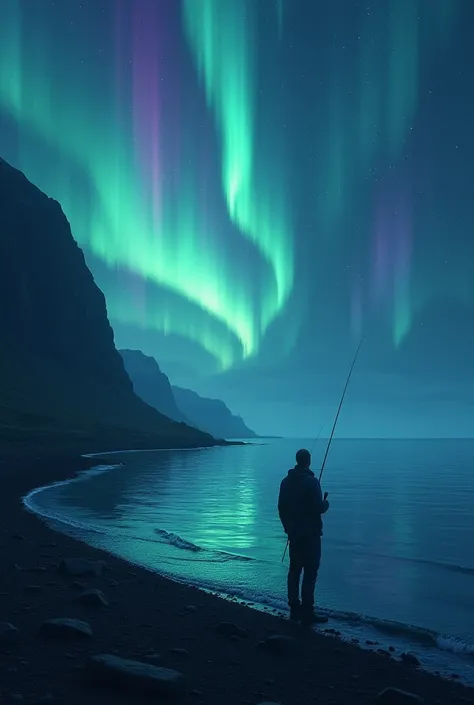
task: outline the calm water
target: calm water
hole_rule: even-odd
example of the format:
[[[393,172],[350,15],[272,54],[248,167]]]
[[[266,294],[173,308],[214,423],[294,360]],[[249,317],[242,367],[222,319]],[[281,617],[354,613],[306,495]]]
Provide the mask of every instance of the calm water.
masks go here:
[[[333,618],[331,626],[341,629],[347,638],[372,639],[376,633],[378,643],[416,650],[428,668],[457,673],[474,684],[474,441],[334,441],[323,480],[323,489],[329,492],[330,509],[325,518],[323,558],[317,589],[317,601]],[[85,541],[164,574],[274,608],[285,608],[286,565],[280,563],[285,541],[276,511],[279,482],[292,464],[297,447],[312,446],[312,441],[272,440],[259,445],[198,450],[109,454],[98,458],[98,463],[126,463],[109,470],[86,473],[76,481],[45,489],[28,498],[29,507],[55,521],[56,527],[80,535]],[[313,467],[317,468],[325,449],[323,440],[314,448]]]

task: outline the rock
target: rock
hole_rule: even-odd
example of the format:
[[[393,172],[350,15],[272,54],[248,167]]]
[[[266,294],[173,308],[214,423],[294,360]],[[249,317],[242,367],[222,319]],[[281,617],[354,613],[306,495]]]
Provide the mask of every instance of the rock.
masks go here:
[[[20,639],[20,635],[19,631],[15,626],[10,623],[6,622],[0,622],[0,649],[7,649],[12,647],[18,644]]]
[[[75,577],[82,576],[94,576],[99,577],[102,573],[106,566],[105,561],[93,561],[88,559],[74,558],[62,560],[58,568],[58,572],[64,575],[75,576]]]
[[[240,638],[244,638],[248,637],[248,632],[245,630],[232,623],[222,622],[215,627],[217,633],[223,636],[231,637],[236,636]]]
[[[374,701],[380,705],[425,705],[425,700],[418,695],[400,690],[396,688],[389,687],[377,695]]]
[[[188,650],[183,648],[175,648],[171,649],[171,653],[172,653],[179,656],[185,657],[189,657],[190,654]]]
[[[46,621],[42,624],[39,631],[39,635],[48,639],[80,639],[92,637],[92,631],[91,626],[87,623],[79,620],[67,618],[57,618]]]
[[[124,687],[132,689],[138,692],[145,692],[152,695],[163,696],[176,694],[182,691],[184,678],[182,674],[174,670],[160,667],[137,661],[128,660],[109,654],[103,654],[88,658],[86,669],[86,674],[93,682],[116,689]]]
[[[21,541],[25,541],[26,540],[24,535],[18,534],[13,534],[11,538],[15,540]]]
[[[406,663],[415,666],[421,665],[419,660],[413,653],[409,652],[403,652],[400,656],[401,660]]]
[[[96,589],[87,590],[74,598],[74,601],[79,603],[87,607],[99,608],[108,606],[108,602],[104,594],[100,590]]]
[[[298,643],[294,638],[280,635],[269,636],[266,640],[258,643],[256,648],[260,650],[275,654],[284,654],[296,650]]]
[[[188,605],[183,609],[188,612],[196,612],[197,610],[196,606],[192,605]]]
[[[32,593],[38,593],[42,591],[42,586],[36,585],[30,585],[25,587],[25,592]]]
[[[10,702],[22,703],[24,700],[23,695],[20,693],[9,693],[7,697]]]

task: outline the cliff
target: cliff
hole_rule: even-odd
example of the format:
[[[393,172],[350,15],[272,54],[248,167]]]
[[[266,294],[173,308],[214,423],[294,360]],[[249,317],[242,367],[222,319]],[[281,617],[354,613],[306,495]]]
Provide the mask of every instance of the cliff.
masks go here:
[[[217,438],[231,439],[256,437],[255,433],[247,427],[240,416],[233,415],[222,400],[204,398],[192,391],[171,385],[167,375],[162,372],[156,360],[137,350],[120,350],[127,371],[132,381],[135,392],[146,402],[174,420],[189,423],[193,426]]]
[[[174,386],[172,388],[177,405],[193,425],[218,438],[230,439],[235,438],[251,438],[256,437],[256,433],[247,427],[241,417],[232,413],[222,400],[202,397],[193,391]]]
[[[178,407],[167,375],[162,372],[157,362],[153,357],[147,356],[139,350],[129,350],[125,349],[119,351],[123,359],[126,370],[132,381],[135,393],[148,404],[175,421],[187,423],[187,419]]]
[[[0,159],[0,450],[47,446],[49,437],[52,443],[78,440],[81,449],[99,450],[108,447],[128,447],[132,438],[138,446],[188,445],[213,444],[212,438],[182,424],[175,423],[149,406],[136,396],[120,355],[115,348],[113,333],[108,320],[104,296],[95,283],[60,205],[31,184],[22,173]]]

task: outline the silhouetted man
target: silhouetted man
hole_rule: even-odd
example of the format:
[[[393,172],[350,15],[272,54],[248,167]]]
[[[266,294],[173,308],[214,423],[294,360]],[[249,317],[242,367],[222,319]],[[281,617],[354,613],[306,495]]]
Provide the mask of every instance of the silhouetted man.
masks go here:
[[[290,565],[288,575],[288,601],[290,608],[290,619],[299,620],[303,623],[308,624],[327,621],[326,617],[314,613],[314,591],[321,558],[322,515],[328,510],[329,506],[326,496],[323,497],[319,481],[310,469],[311,455],[307,449],[301,449],[296,454],[296,466],[290,470],[281,483],[278,504],[279,515],[285,532],[288,536]],[[300,603],[300,578],[303,571],[303,577]]]

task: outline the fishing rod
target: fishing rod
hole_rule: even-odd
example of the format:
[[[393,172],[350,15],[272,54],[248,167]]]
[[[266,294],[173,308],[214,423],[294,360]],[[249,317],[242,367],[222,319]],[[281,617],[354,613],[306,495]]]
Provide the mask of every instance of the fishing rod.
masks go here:
[[[319,478],[320,483],[324,471],[326,462],[338,420],[345,396],[360,349],[365,338],[362,338],[355,353],[343,391],[341,397],[331,432],[326,449],[321,468]],[[282,563],[283,563],[289,544],[289,539],[288,537],[282,558]],[[324,492],[324,500],[326,500],[328,493]]]
[[[312,453],[316,444],[320,437],[323,427],[323,425],[321,425],[317,436],[314,440],[312,447],[311,452]]]

